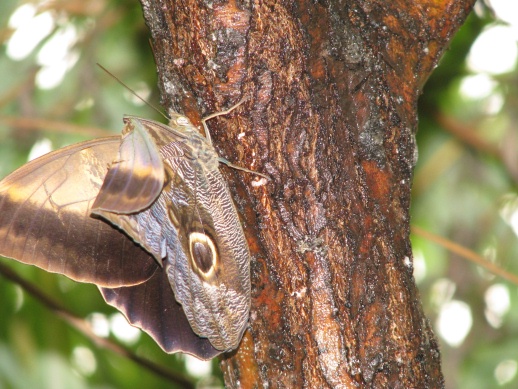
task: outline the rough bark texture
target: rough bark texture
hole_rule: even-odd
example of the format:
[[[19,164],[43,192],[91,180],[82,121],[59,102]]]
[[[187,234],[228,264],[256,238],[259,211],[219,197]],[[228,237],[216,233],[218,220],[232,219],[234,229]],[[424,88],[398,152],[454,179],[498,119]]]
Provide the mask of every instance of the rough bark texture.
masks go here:
[[[238,110],[209,122],[214,143],[222,156],[237,164],[269,175],[272,181],[262,185],[254,175],[223,168],[240,211],[252,254],[252,308],[249,328],[238,350],[221,360],[227,386],[239,388],[443,388],[438,345],[423,311],[412,274],[412,254],[409,238],[409,212],[412,172],[416,159],[415,131],[417,127],[416,102],[422,87],[454,33],[465,19],[475,0],[367,1],[257,1],[142,0],[145,18],[150,28],[164,106],[186,113],[195,123],[203,116],[226,109],[244,97],[249,98]]]

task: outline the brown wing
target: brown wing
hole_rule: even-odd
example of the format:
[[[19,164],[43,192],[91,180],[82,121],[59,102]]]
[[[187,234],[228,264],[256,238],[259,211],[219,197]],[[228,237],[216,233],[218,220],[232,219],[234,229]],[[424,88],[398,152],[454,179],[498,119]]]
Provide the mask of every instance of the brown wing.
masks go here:
[[[212,346],[208,339],[198,337],[191,329],[181,305],[176,302],[165,272],[160,269],[149,280],[139,285],[114,289],[100,288],[102,294],[107,303],[113,306],[122,312],[131,324],[147,332],[166,353],[185,352],[205,360],[210,359],[222,353]]]
[[[91,207],[105,178],[108,166],[116,159],[121,139],[116,136],[81,143],[50,153],[23,166],[0,182],[0,255],[28,264],[32,264],[50,272],[63,274],[77,281],[93,283],[106,287],[116,287],[138,284],[150,278],[158,266],[152,257],[120,231],[100,220],[91,217]]]
[[[139,212],[148,207],[157,199],[164,185],[165,173],[162,158],[157,147],[138,120],[125,119],[125,125],[124,134],[120,146],[118,157],[111,166],[93,206],[93,213],[103,216],[107,213],[128,214]]]

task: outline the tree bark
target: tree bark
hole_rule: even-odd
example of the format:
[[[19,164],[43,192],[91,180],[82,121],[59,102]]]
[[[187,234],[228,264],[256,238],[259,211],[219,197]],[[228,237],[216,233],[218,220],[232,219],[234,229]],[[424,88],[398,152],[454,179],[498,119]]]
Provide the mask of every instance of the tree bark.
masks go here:
[[[164,106],[186,114],[196,124],[206,115],[224,110],[244,98],[248,100],[233,113],[209,121],[212,139],[221,155],[236,164],[268,175],[272,179],[266,183],[253,175],[223,167],[242,218],[252,254],[252,304],[250,324],[238,350],[221,359],[226,386],[245,388],[440,388],[444,386],[437,343],[429,323],[425,317],[412,273],[412,252],[409,239],[409,213],[412,173],[416,160],[417,99],[426,80],[456,30],[465,19],[475,0],[409,1],[257,1],[141,0],[152,38]]]

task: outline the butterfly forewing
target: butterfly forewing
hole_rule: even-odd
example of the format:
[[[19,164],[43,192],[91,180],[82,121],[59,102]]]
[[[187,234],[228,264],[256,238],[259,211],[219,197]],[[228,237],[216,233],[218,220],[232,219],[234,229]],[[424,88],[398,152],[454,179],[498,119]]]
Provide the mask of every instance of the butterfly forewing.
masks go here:
[[[25,165],[0,182],[0,255],[12,258],[21,262],[34,265],[51,272],[63,274],[77,281],[95,283],[101,286],[113,287],[138,284],[148,279],[158,266],[149,255],[120,232],[100,220],[90,217],[90,210],[105,177],[109,164],[116,158],[121,137],[113,137],[80,143],[48,154]]]
[[[117,160],[113,161],[93,206],[93,213],[100,215],[104,212],[120,213],[129,214],[138,212],[150,206],[156,199],[162,190],[164,183],[164,167],[156,144],[146,132],[140,122],[131,118],[125,118],[125,129],[124,129]]]

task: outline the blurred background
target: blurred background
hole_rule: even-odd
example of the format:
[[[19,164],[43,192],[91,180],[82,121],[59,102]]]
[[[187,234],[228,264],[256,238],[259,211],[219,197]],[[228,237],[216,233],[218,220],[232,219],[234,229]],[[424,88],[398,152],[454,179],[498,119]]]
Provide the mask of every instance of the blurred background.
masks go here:
[[[440,342],[447,388],[518,388],[518,287],[518,219],[518,3],[514,0],[479,1],[426,85],[420,100],[418,143],[419,158],[414,177],[412,210],[414,273],[427,312]],[[116,0],[73,0],[48,2],[1,0],[0,9],[0,179],[36,156],[72,143],[101,136],[120,133],[124,113],[160,120],[156,112],[145,106],[94,64],[99,62],[146,99],[159,106],[154,62],[139,3]],[[19,286],[0,275],[0,388],[96,388],[179,387],[170,381],[115,353],[98,347],[89,339],[65,323]],[[199,388],[219,388],[223,385],[216,362],[200,362],[184,355],[166,355],[145,335],[127,325],[123,317],[105,304],[94,286],[79,284],[9,260],[0,259],[0,264],[8,265],[68,309],[90,323],[95,333],[104,339],[114,339],[139,355],[193,380]]]

